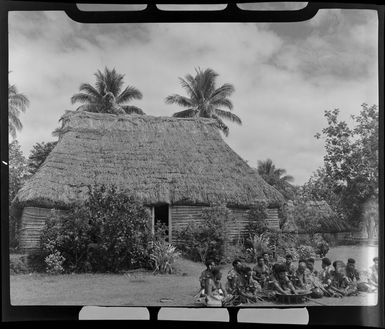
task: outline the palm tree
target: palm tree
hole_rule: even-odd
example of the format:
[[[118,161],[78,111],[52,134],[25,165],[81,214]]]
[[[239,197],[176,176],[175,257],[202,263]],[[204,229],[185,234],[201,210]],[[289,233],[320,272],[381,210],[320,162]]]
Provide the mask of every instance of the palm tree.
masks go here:
[[[25,112],[27,107],[29,106],[29,102],[28,98],[24,95],[20,93],[19,94],[15,85],[10,85],[9,83],[8,90],[8,105],[9,127],[9,133],[12,138],[16,139],[16,131],[20,131],[23,127],[21,122],[19,118],[21,112]]]
[[[95,87],[87,83],[81,84],[79,88],[80,93],[75,94],[71,98],[71,103],[74,104],[77,102],[82,104],[77,109],[77,111],[82,111],[119,114],[130,114],[134,113],[144,115],[145,113],[139,108],[135,106],[127,105],[127,103],[134,99],[142,99],[142,93],[134,87],[130,86],[126,87],[122,92],[124,74],[117,73],[115,69],[110,70],[106,67],[103,74],[99,69],[96,74],[95,72],[96,80]]]
[[[286,174],[286,169],[276,168],[271,159],[267,159],[266,161],[258,161],[258,169],[257,167],[258,172],[267,183],[271,185],[275,185],[285,183],[289,183],[293,181],[294,180],[293,176],[288,175],[284,175]]]
[[[284,196],[286,200],[294,200],[296,196],[296,189],[290,182],[294,181],[294,177],[286,174],[286,169],[276,168],[271,159],[267,159],[266,161],[258,161],[258,166],[257,170],[260,176],[270,185],[274,187]]]
[[[187,109],[185,110],[174,113],[172,117],[201,117],[212,118],[216,121],[218,128],[222,130],[225,135],[228,137],[229,129],[221,119],[225,119],[242,125],[241,119],[236,115],[230,112],[233,109],[233,105],[231,101],[228,97],[235,91],[234,86],[230,84],[224,84],[217,89],[215,83],[218,76],[216,72],[211,69],[207,69],[203,71],[199,68],[197,68],[195,77],[189,74],[179,80],[182,86],[186,91],[188,97],[183,96],[176,94],[168,96],[164,101],[168,104],[176,104]],[[229,111],[220,108],[227,108]]]

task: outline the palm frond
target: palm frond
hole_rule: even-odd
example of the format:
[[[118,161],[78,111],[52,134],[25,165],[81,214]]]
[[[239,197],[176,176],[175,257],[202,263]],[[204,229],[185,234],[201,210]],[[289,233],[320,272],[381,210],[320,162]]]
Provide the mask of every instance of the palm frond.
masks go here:
[[[226,83],[224,84],[218,88],[212,93],[211,98],[214,101],[218,99],[221,99],[229,97],[235,90],[234,86],[231,84]]]
[[[17,93],[17,89],[15,85],[12,85],[8,84],[8,92],[9,96],[11,94],[15,94]]]
[[[8,132],[11,136],[14,140],[16,137],[16,130],[14,126],[10,124],[9,124],[8,128]]]
[[[87,103],[80,106],[75,110],[78,111],[95,112],[100,112],[100,104],[94,103]]]
[[[189,109],[185,110],[182,111],[178,112],[177,112],[172,115],[174,117],[186,118],[191,117],[196,117],[197,115],[197,111],[193,109]]]
[[[17,115],[13,112],[9,112],[8,115],[9,121],[13,124],[16,129],[17,130],[21,130],[22,128],[23,127],[21,122]]]
[[[10,135],[14,138],[16,138],[16,131],[20,131],[23,127],[23,126],[19,118],[18,119],[18,115],[13,112],[9,112],[9,116],[8,123],[9,127],[8,130]]]
[[[125,105],[127,106],[121,106],[121,107],[125,112],[127,114],[134,114],[145,115],[145,112],[141,109],[135,106],[131,106]]]
[[[279,177],[285,174],[286,172],[286,170],[281,168],[278,168],[274,170],[274,174],[278,177]]]
[[[290,175],[286,175],[282,177],[280,177],[280,181],[287,182],[287,183],[292,182],[294,181],[294,177]]]
[[[201,92],[202,98],[206,99],[210,98],[215,89],[215,81],[218,75],[215,71],[209,68],[204,71],[203,71],[199,68],[197,69],[196,70],[197,74],[195,78],[195,79],[197,83],[197,89]]]
[[[264,174],[268,176],[271,175],[273,175],[275,170],[275,165],[274,165],[272,160],[268,158],[267,160],[263,161],[258,160],[258,172],[260,175],[264,175]]]
[[[16,132],[22,130],[23,126],[19,118],[20,113],[26,111],[26,109],[29,105],[29,101],[27,97],[23,94],[19,93],[15,85],[8,84],[8,131],[12,138],[16,138]]]
[[[9,96],[8,102],[9,106],[15,107],[16,108],[21,112],[25,112],[27,107],[29,106],[29,101],[27,97],[22,94],[18,94],[10,97]]]
[[[82,93],[76,93],[78,94],[74,94],[71,98],[71,103],[74,104],[77,102],[82,103],[96,103],[98,99],[98,98],[95,97],[91,95]],[[100,99],[98,100],[101,100],[101,96]]]
[[[103,76],[103,80],[105,83],[107,92],[111,92],[117,98],[119,94],[123,85],[123,81],[124,75],[116,72],[115,68],[109,71],[107,67],[105,67],[104,75]]]
[[[229,129],[224,123],[217,115],[213,115],[212,118],[215,119],[217,126],[224,134],[227,137],[229,134]]]
[[[190,75],[186,75],[185,79],[181,78],[179,78],[179,80],[182,86],[187,92],[191,99],[199,100],[200,96],[198,92],[195,87],[195,79]]]
[[[99,70],[96,70],[98,71],[94,74],[96,78],[96,82],[95,85],[97,90],[100,95],[104,95],[105,93],[105,91],[106,85],[104,81],[104,77],[103,73]]]
[[[227,109],[231,110],[233,109],[233,105],[231,101],[229,99],[225,98],[219,98],[215,100],[211,100],[210,102],[213,106],[224,107],[229,108]]]
[[[62,131],[62,128],[60,127],[58,127],[50,134],[54,137],[59,137]]]
[[[124,90],[116,99],[117,104],[122,104],[130,101],[134,99],[142,99],[143,95],[142,94],[139,90],[134,87],[130,86],[129,86],[124,89]]]
[[[20,93],[19,94],[15,85],[9,85],[8,90],[8,102],[9,106],[13,106],[22,112],[25,112],[26,109],[29,105],[29,100],[24,94]]]
[[[87,94],[96,98],[100,98],[101,96],[101,95],[93,86],[88,83],[82,83],[79,88],[79,91],[83,92]]]
[[[226,111],[219,109],[215,109],[215,112],[218,117],[228,120],[232,122],[234,122],[241,125],[242,123],[241,119],[236,115],[228,111]]]
[[[168,104],[176,104],[183,107],[192,107],[192,102],[189,98],[176,94],[166,97],[165,102]]]

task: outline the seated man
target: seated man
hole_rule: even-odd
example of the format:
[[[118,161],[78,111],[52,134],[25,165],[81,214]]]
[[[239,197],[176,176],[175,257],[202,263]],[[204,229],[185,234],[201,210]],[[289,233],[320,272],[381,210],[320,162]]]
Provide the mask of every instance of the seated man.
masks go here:
[[[262,290],[261,286],[257,281],[253,279],[252,275],[253,271],[250,267],[243,267],[241,271],[241,279],[237,288],[238,288],[236,293],[239,297],[240,303],[254,303],[262,300]]]
[[[232,264],[233,266],[233,268],[228,272],[226,285],[226,289],[227,293],[232,294],[233,294],[233,292],[239,282],[240,278],[240,269],[242,268],[242,264],[240,260],[239,259],[235,259]]]
[[[270,260],[270,256],[269,252],[264,252],[263,254],[262,252],[263,261],[264,259],[264,264],[268,267],[269,271],[269,275],[270,275],[272,270],[272,266],[274,265],[271,259]]]
[[[312,288],[311,273],[309,269],[307,268],[305,259],[304,261],[302,258],[299,262],[298,267],[296,271],[292,281],[294,285],[295,288],[309,290]]]
[[[333,265],[335,269],[330,288],[335,292],[342,295],[343,296],[347,296],[356,295],[357,293],[357,286],[347,277],[346,272],[346,265],[341,261],[334,261]]]
[[[205,264],[206,265],[206,269],[202,272],[199,279],[200,283],[201,290],[200,292],[200,296],[202,296],[206,295],[205,289],[206,285],[206,281],[213,277],[212,270],[215,266],[215,264],[213,260],[207,260]]]
[[[373,260],[374,264],[369,268],[369,272],[368,283],[370,285],[371,291],[376,291],[378,288],[378,267],[379,261],[378,257],[374,257]]]
[[[288,295],[292,293],[292,294],[296,294],[295,288],[290,280],[287,275],[286,268],[285,264],[277,264],[279,263],[275,264],[273,270],[273,274],[274,278],[273,283],[274,290],[278,293]]]
[[[356,285],[358,291],[361,291],[366,292],[370,290],[368,283],[364,282],[361,280],[359,272],[356,270],[355,265],[355,259],[351,258],[349,258],[347,262],[346,269],[346,275],[349,280],[355,285]]]
[[[206,295],[206,305],[209,306],[222,306],[222,302],[227,296],[227,294],[221,283],[222,273],[221,273],[219,268],[216,267],[212,269],[212,277],[208,278],[206,281],[205,287]]]
[[[287,253],[286,258],[285,256],[286,260],[285,266],[287,275],[290,280],[293,280],[295,275],[296,269],[295,265],[293,263],[293,259],[292,255],[288,254]]]
[[[266,287],[267,283],[270,273],[269,267],[265,264],[263,256],[258,256],[257,259],[257,264],[254,266],[253,271],[253,279],[254,279],[264,288]]]
[[[355,265],[355,261],[353,258],[349,258],[347,261],[346,270],[346,274],[349,279],[353,281],[360,281],[360,276],[358,271],[356,270]]]
[[[306,260],[306,265],[312,275],[317,277],[318,275],[318,270],[317,272],[314,268],[315,261],[314,258],[311,257]]]
[[[322,290],[325,296],[331,297],[332,296],[337,296],[333,290],[331,289],[331,285],[334,274],[334,271],[331,265],[331,262],[329,258],[325,257],[323,257],[321,265],[322,269],[319,274],[319,278],[321,285],[319,286]]]

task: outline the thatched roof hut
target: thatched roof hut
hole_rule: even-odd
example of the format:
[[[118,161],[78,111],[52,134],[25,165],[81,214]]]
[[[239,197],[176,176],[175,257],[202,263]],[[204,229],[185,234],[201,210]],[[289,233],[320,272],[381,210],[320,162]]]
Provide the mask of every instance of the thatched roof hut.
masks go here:
[[[241,211],[263,202],[275,208],[284,202],[283,196],[266,182],[239,156],[225,143],[213,120],[200,118],[179,118],[132,115],[118,115],[69,111],[62,118],[62,127],[59,132],[59,142],[33,177],[28,180],[15,197],[14,204],[25,211],[21,222],[26,224],[38,220],[43,223],[48,210],[54,208],[65,210],[83,202],[87,197],[89,186],[97,184],[116,185],[120,190],[136,194],[146,206],[150,206],[154,219],[159,218],[170,227],[170,231],[184,226],[193,220],[200,220],[201,208],[208,205],[219,202],[237,210],[239,219],[236,228],[245,227],[248,220],[247,214]],[[24,236],[30,236],[28,225]],[[276,216],[277,212],[273,211],[272,216]],[[35,228],[42,226],[33,224]]]
[[[351,227],[345,222],[340,219],[330,206],[324,199],[319,201],[307,201],[306,206],[310,211],[316,214],[320,217],[321,225],[321,232],[326,233],[334,233],[350,231]]]
[[[218,201],[236,206],[250,206],[259,201],[267,201],[273,204],[283,200],[279,192],[266,183],[252,168],[225,143],[214,123],[207,119],[178,118],[128,115],[119,116],[108,114],[81,112],[69,112],[62,118],[63,124],[60,135],[60,141],[37,172],[20,190],[15,201],[22,205],[65,208],[84,200],[88,191],[87,186],[95,183],[102,184],[114,184],[125,190],[134,191],[146,204],[169,203],[207,204]]]

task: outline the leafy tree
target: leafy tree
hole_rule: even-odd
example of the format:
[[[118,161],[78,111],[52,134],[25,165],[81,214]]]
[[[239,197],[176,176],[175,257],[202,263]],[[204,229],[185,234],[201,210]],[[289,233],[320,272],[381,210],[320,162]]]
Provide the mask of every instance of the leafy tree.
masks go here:
[[[268,159],[264,161],[258,161],[258,165],[257,170],[260,176],[270,185],[274,187],[287,199],[293,200],[295,196],[295,187],[290,184],[295,179],[290,175],[286,175],[286,170],[281,168],[276,168],[276,167],[271,159]]]
[[[378,111],[377,105],[369,106],[364,103],[358,116],[351,116],[355,126],[351,128],[346,122],[339,119],[339,110],[335,109],[330,111],[325,111],[325,117],[329,125],[321,131],[323,133],[318,133],[314,136],[319,139],[324,138],[325,146],[324,167],[319,172],[316,183],[317,189],[311,193],[338,196],[334,202],[335,206],[339,208],[340,212],[349,222],[357,227],[362,219],[363,205],[371,199],[378,198]]]
[[[142,99],[142,93],[134,87],[130,86],[126,87],[122,92],[124,75],[117,73],[115,69],[110,70],[106,67],[103,74],[99,69],[96,74],[95,72],[96,80],[95,87],[87,83],[81,84],[79,88],[80,92],[72,96],[71,99],[72,104],[79,103],[83,103],[77,109],[77,111],[82,111],[117,114],[145,114],[140,108],[131,105],[127,105],[127,103],[135,99]]]
[[[21,112],[25,112],[27,107],[29,106],[29,101],[27,97],[23,94],[19,93],[15,85],[8,85],[8,105],[9,127],[9,133],[12,138],[16,138],[16,131],[20,131],[23,127],[21,122],[19,118]]]
[[[9,203],[11,203],[18,191],[22,186],[26,178],[27,172],[26,160],[21,150],[20,145],[16,139],[9,144],[9,161],[8,165],[9,169]],[[18,245],[18,240],[19,216],[14,211],[10,211],[9,222],[9,229],[10,247],[15,249]]]
[[[362,220],[360,224],[360,228],[366,232],[368,238],[371,239],[375,238],[375,235],[378,234],[379,224],[379,207],[378,200],[374,199],[370,199],[363,207],[363,215]]]
[[[11,202],[23,184],[27,176],[27,169],[26,160],[21,149],[19,142],[15,138],[9,145],[9,199]]]
[[[333,189],[333,180],[328,176],[327,176],[325,168],[323,167],[317,169],[306,183],[302,185],[299,189],[298,196],[301,200],[306,201],[326,201],[333,211],[338,214],[341,210],[340,208],[341,198]]]
[[[230,99],[228,98],[235,90],[233,85],[228,83],[224,84],[218,88],[216,88],[216,79],[219,75],[211,69],[202,70],[198,67],[195,77],[189,74],[184,77],[186,78],[179,78],[181,84],[187,93],[188,97],[175,94],[168,96],[165,100],[167,104],[176,104],[187,109],[173,114],[174,117],[202,117],[215,119],[218,127],[228,137],[229,129],[222,120],[223,119],[240,124],[242,123],[240,118],[231,112],[233,105]],[[227,108],[229,111],[224,110],[220,108]]]
[[[28,165],[29,173],[32,175],[38,170],[45,160],[50,153],[57,144],[57,141],[53,142],[46,142],[36,143],[33,147],[28,158]]]

